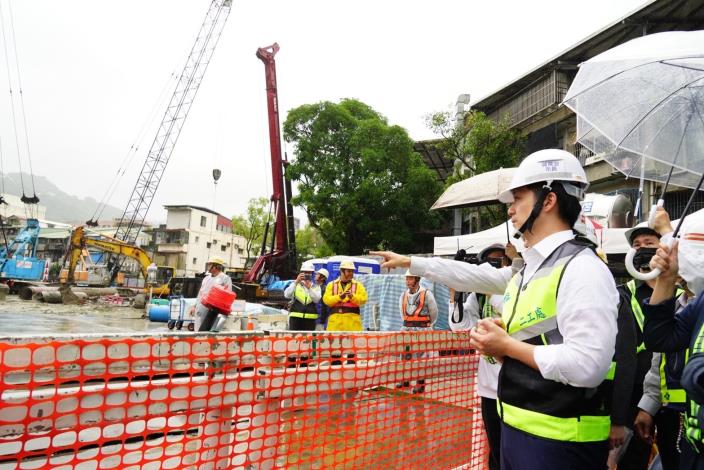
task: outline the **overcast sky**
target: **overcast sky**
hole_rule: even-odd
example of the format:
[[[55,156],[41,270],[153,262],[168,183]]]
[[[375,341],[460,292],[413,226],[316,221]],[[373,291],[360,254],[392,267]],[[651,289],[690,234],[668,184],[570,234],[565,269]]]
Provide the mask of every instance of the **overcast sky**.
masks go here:
[[[415,140],[433,137],[423,123],[424,114],[448,108],[460,93],[470,93],[474,102],[641,5],[644,0],[420,1],[271,0],[246,2],[234,0],[231,14],[150,211],[151,221],[165,221],[164,204],[191,204],[212,207],[228,216],[244,212],[250,197],[271,196],[268,137],[263,65],[255,56],[256,48],[279,42],[281,49],[276,58],[282,123],[291,108],[307,103],[353,97],[370,105],[394,123],[405,127]],[[68,193],[100,199],[143,127],[173,72],[179,72],[209,6],[209,0],[47,0],[13,1],[12,6],[34,173],[48,177]],[[0,132],[5,172],[17,171],[18,164],[10,118],[5,53],[0,45]],[[124,208],[155,132],[151,129],[109,203]],[[211,173],[216,166],[223,172],[215,193]],[[8,35],[8,0],[1,0]],[[160,120],[166,103],[162,103],[157,113]]]

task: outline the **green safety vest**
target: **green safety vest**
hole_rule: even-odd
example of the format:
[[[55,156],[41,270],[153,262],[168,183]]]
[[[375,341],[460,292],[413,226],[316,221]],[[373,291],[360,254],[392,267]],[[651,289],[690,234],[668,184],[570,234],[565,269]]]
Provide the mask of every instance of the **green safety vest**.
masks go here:
[[[698,416],[702,405],[698,403],[686,396],[685,421],[685,435],[687,439],[698,453],[704,452],[704,437],[702,431],[702,426],[704,423],[699,422]],[[704,351],[704,324],[701,325],[693,345],[687,350],[693,355]]]
[[[610,430],[610,418],[604,404],[604,394],[601,388],[590,388],[576,387],[543,378],[540,372],[514,359],[506,357],[501,370],[498,391],[498,407],[500,416],[505,424],[532,435],[558,441],[581,442],[593,442],[607,440]],[[522,271],[516,274],[510,282],[504,296],[504,306],[502,318],[508,332],[513,338],[535,345],[560,344],[564,341],[558,328],[557,313],[557,300],[559,287],[565,268],[574,257],[588,247],[584,244],[575,240],[564,243],[547,258],[529,281],[525,284]]]
[[[317,319],[318,315],[316,304],[312,300],[309,295],[308,290],[304,288],[301,284],[295,286],[294,294],[294,298],[289,315],[292,317],[307,319]]]
[[[641,307],[636,297],[636,285],[635,280],[631,280],[626,283],[627,288],[630,293],[630,300],[631,310],[634,316],[636,323],[641,334],[641,338],[643,338],[644,324],[644,315]],[[613,360],[607,373],[605,379],[610,380],[614,380],[617,364],[614,360]],[[637,354],[646,350],[643,339],[640,344],[637,345],[636,352]]]

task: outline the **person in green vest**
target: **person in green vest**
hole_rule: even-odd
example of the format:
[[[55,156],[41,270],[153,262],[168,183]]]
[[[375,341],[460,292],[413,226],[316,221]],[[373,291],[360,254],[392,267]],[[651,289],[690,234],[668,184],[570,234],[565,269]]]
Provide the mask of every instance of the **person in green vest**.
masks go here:
[[[499,201],[509,204],[508,214],[518,236],[522,237],[526,248],[522,253],[526,266],[514,276],[510,267],[497,269],[487,264],[476,265],[438,258],[407,257],[390,252],[372,252],[386,259],[381,268],[410,267],[410,272],[459,290],[505,295],[502,319],[481,319],[471,333],[471,344],[481,354],[491,356],[502,363],[497,392],[498,409],[501,420],[501,468],[505,470],[533,470],[556,469],[589,470],[605,468],[609,449],[610,419],[602,386],[612,361],[617,330],[616,321],[619,296],[613,276],[590,244],[577,239],[573,228],[581,212],[580,202],[588,185],[586,175],[577,158],[564,150],[550,149],[532,153],[521,162],[509,187],[500,193]]]
[[[676,240],[670,248],[669,240],[664,240],[650,264],[661,271],[650,299],[643,304],[644,321],[644,338],[646,347],[656,352],[669,353],[687,349],[689,357],[681,378],[681,383],[685,391],[685,428],[684,435],[689,444],[691,452],[681,452],[679,469],[704,469],[704,415],[702,407],[704,400],[700,393],[701,387],[701,355],[704,342],[704,272],[704,220],[695,220],[686,222],[682,230],[679,245]],[[683,278],[687,289],[696,296],[677,313],[676,298],[673,294],[679,277]]]
[[[643,320],[642,304],[645,299],[649,298],[655,285],[655,280],[647,281],[631,280],[617,287],[620,295],[616,354],[608,377],[612,382],[611,401],[610,405],[612,422],[610,442],[612,448],[619,447],[625,444],[627,428],[635,428],[634,422],[645,419],[640,415],[638,405],[643,395],[643,383],[652,361],[652,353],[646,349],[643,340]],[[672,231],[667,213],[661,209],[656,220],[655,229],[642,224],[627,231],[625,235],[630,246],[637,250],[634,260],[635,267],[642,272],[650,272],[649,263],[659,246],[661,235]],[[653,441],[634,429],[640,439],[629,440],[618,464],[621,470],[647,470]]]
[[[288,299],[292,299],[289,315],[289,329],[296,331],[315,331],[318,315],[317,304],[321,299],[321,293],[320,286],[314,282],[312,278],[315,268],[311,263],[306,262],[301,265],[300,272],[295,280],[284,290],[284,297]]]

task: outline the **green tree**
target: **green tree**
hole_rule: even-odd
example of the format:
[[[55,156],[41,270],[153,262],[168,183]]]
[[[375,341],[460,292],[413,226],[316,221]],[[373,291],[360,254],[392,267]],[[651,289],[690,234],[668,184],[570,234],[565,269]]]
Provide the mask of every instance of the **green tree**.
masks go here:
[[[245,265],[248,266],[253,258],[258,255],[261,249],[265,227],[268,217],[267,207],[270,201],[267,198],[262,197],[258,198],[253,198],[249,200],[246,214],[232,217],[232,226],[235,233],[241,235],[245,238],[245,250],[247,258]]]
[[[287,167],[287,177],[298,182],[298,196],[292,201],[305,209],[311,225],[316,228],[331,248],[340,254],[360,254],[366,249],[385,247],[404,252],[415,252],[420,244],[431,236],[427,232],[436,227],[440,217],[428,210],[441,191],[441,187],[432,171],[424,165],[420,156],[413,151],[413,142],[402,127],[390,125],[384,117],[362,102],[352,99],[343,99],[339,103],[323,102],[301,106],[290,111],[283,127],[285,140],[296,144],[295,160]]]
[[[479,111],[471,110],[464,113],[458,123],[450,112],[446,111],[429,114],[425,117],[427,127],[442,138],[435,145],[447,159],[455,162],[455,171],[445,182],[447,188],[457,182],[475,175],[501,168],[507,168],[517,166],[523,156],[525,137],[518,130],[511,128],[508,120],[494,121]],[[479,208],[481,218],[487,220],[491,226],[505,221],[505,206],[495,204]]]
[[[303,262],[312,258],[324,258],[336,254],[328,245],[315,227],[309,225],[297,231],[296,232],[296,248],[298,260],[297,261],[299,266]]]

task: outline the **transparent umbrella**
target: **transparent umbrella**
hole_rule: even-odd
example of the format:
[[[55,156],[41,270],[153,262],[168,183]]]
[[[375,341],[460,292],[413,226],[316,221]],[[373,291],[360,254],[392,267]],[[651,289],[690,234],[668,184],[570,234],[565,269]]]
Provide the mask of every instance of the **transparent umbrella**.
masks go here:
[[[581,65],[564,101],[577,115],[577,140],[596,154],[601,154],[608,163],[626,175],[695,189],[675,231],[676,236],[697,192],[701,188],[704,172],[704,31],[660,33],[635,39],[600,54]],[[659,273],[652,272],[649,277],[655,278]]]

